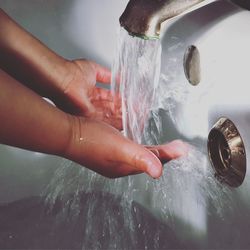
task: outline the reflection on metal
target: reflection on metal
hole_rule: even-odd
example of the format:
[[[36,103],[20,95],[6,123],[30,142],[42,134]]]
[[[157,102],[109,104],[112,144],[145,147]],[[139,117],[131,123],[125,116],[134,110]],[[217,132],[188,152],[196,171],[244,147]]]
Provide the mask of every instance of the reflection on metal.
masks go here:
[[[214,125],[208,136],[208,152],[211,163],[216,173],[216,177],[222,182],[227,184],[232,187],[236,187],[240,186],[243,182],[245,177],[246,171],[246,153],[243,141],[236,127],[232,121],[226,118],[220,118],[218,122]]]
[[[120,22],[121,26],[125,28],[131,35],[140,37],[146,39],[159,38],[161,26],[161,23],[171,18],[179,15],[193,10],[201,7],[212,2],[216,2],[216,0],[187,0],[189,1],[180,0],[130,0],[125,10],[120,18]],[[230,0],[235,4],[243,8],[250,9],[250,0]]]
[[[186,77],[188,80],[190,84],[195,86],[199,84],[201,80],[201,74],[200,59],[200,55],[199,51],[196,46],[192,45],[188,47],[185,53],[183,61],[184,70]]]
[[[204,0],[191,0],[187,1],[179,0],[162,0],[158,1],[154,0],[130,0],[125,10],[120,18],[120,22],[121,26],[127,30],[129,34],[140,37],[146,39],[159,38],[160,33],[161,23],[170,18],[177,16],[182,13],[201,2]]]

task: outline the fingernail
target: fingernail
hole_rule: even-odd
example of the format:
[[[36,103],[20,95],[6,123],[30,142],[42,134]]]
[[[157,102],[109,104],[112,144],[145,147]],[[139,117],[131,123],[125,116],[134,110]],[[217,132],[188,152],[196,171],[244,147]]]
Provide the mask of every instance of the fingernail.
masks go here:
[[[150,160],[148,160],[147,163],[147,174],[151,176],[153,178],[159,178],[162,174],[162,166],[160,162],[157,164],[153,162]]]
[[[156,149],[149,149],[151,152],[159,158],[160,156],[159,151]]]

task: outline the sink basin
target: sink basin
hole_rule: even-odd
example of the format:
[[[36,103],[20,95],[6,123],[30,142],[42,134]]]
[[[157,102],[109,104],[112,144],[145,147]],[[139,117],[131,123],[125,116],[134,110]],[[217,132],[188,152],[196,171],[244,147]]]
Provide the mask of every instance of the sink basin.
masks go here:
[[[16,247],[57,248],[85,248],[102,249],[110,247],[117,249],[147,248],[154,249],[245,249],[249,247],[248,229],[250,225],[249,170],[248,165],[245,178],[241,186],[236,189],[219,184],[215,184],[214,173],[207,157],[207,137],[214,124],[222,117],[226,117],[234,122],[243,139],[248,163],[250,151],[248,125],[250,121],[250,101],[248,93],[250,47],[250,13],[237,7],[228,1],[218,1],[164,24],[162,35],[162,67],[158,95],[158,109],[163,129],[160,135],[163,142],[178,138],[183,139],[194,145],[195,151],[191,157],[166,164],[163,179],[154,181],[143,175],[125,178],[121,180],[107,180],[60,158],[0,145],[0,208],[1,214],[0,237],[5,237],[0,246],[12,248]],[[76,0],[72,1],[64,0],[59,1],[1,0],[0,6],[17,21],[51,48],[61,55],[71,59],[85,57],[96,61],[107,66],[111,66],[115,49],[119,17],[128,1],[103,1],[102,6],[98,0],[86,1]],[[200,81],[194,87],[187,78],[184,59],[190,46],[195,47],[199,55]],[[53,200],[54,210],[43,220],[44,197]],[[76,241],[67,241],[64,235],[74,235],[74,230],[82,232],[77,234]],[[57,198],[62,198],[63,203],[55,207]],[[42,233],[49,245],[42,245]],[[23,225],[30,225],[25,235]],[[13,241],[13,237],[19,239],[21,241]],[[76,222],[76,217],[83,222]],[[124,202],[119,204],[122,196]],[[73,208],[73,213],[68,211]],[[36,218],[36,214],[42,217]]]

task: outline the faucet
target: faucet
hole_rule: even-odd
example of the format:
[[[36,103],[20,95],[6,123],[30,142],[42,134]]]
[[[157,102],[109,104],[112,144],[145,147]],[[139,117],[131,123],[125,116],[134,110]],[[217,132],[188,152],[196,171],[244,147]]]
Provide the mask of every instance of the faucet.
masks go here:
[[[195,7],[204,6],[199,4],[203,2],[207,4],[211,2],[215,2],[217,0],[152,0],[130,0],[125,10],[120,18],[120,25],[127,30],[129,34],[134,36],[138,36],[145,39],[155,38],[159,38],[161,26],[161,23],[168,19],[179,15]],[[250,10],[250,0],[230,0],[235,4],[244,8]]]

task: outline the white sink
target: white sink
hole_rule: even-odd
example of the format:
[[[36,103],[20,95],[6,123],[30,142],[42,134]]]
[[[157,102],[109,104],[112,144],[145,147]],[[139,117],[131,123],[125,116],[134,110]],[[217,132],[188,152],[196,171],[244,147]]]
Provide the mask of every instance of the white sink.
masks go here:
[[[169,89],[175,93],[175,105],[170,112],[162,107],[162,117],[164,126],[163,141],[181,138],[190,142],[206,153],[206,142],[209,131],[215,122],[222,116],[230,118],[238,126],[244,140],[248,157],[250,153],[249,134],[248,124],[250,124],[250,101],[249,94],[250,72],[249,68],[250,52],[250,13],[235,6],[227,1],[221,0],[188,14],[165,23],[161,38],[163,50],[162,56],[161,85],[163,89]],[[96,61],[107,66],[111,66],[116,45],[116,37],[119,25],[118,20],[126,5],[127,1],[105,0],[101,1],[95,0],[90,1],[78,0],[73,1],[63,0],[58,1],[0,0],[0,7],[52,49],[64,56],[71,59],[85,57]],[[230,200],[225,200],[228,196],[222,197],[224,203],[223,211],[217,214],[217,209],[212,207],[219,204],[205,198],[201,205],[197,199],[198,186],[191,178],[184,190],[178,190],[177,181],[173,178],[178,176],[171,170],[173,177],[168,185],[170,196],[177,201],[174,207],[168,199],[155,200],[151,197],[156,195],[157,189],[147,189],[148,178],[143,176],[133,177],[133,184],[139,192],[135,199],[155,217],[160,218],[161,222],[173,226],[178,239],[184,240],[187,247],[227,249],[244,248],[249,248],[250,204],[248,196],[250,189],[249,169],[242,186],[230,193]],[[54,174],[56,170],[62,168],[63,160],[59,158],[21,150],[0,145],[0,203],[15,201],[34,196],[41,195],[48,183],[55,178]],[[190,85],[185,75],[183,65],[184,54],[190,45],[195,45],[200,54],[201,81],[199,85],[195,86]],[[87,182],[92,175],[87,170],[80,175],[81,183]],[[174,218],[165,217],[162,213],[163,206],[169,207]],[[121,194],[127,188],[125,179],[117,189],[122,190]],[[198,163],[203,168],[210,167],[198,159]],[[161,92],[160,99],[170,93]],[[105,182],[101,178],[98,188]],[[100,213],[100,218],[106,217]],[[108,191],[116,194],[115,190]]]

